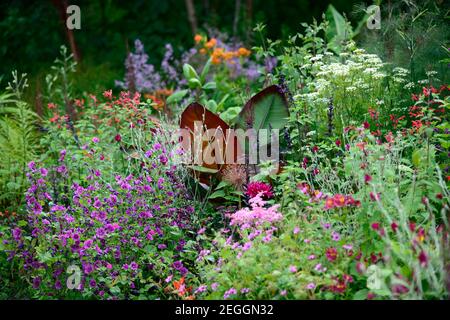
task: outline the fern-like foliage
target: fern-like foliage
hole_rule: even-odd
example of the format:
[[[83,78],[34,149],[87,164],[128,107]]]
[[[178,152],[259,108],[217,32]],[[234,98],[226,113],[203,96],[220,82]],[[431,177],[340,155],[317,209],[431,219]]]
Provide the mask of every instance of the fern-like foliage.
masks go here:
[[[26,186],[26,171],[27,163],[37,157],[39,145],[39,136],[36,125],[38,118],[37,114],[32,110],[29,104],[22,100],[22,92],[27,87],[26,74],[18,76],[17,72],[13,72],[13,81],[9,84],[4,93],[0,94],[0,211],[7,209],[15,212],[23,201],[23,197]]]

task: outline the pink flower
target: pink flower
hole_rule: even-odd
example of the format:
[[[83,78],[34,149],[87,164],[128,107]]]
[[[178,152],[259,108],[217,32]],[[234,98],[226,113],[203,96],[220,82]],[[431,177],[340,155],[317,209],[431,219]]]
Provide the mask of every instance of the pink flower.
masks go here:
[[[300,231],[299,227],[296,226],[293,231],[294,236],[295,235],[299,233]]]
[[[289,268],[289,271],[293,273],[296,273],[297,272],[297,268],[295,266],[291,265]]]
[[[313,254],[312,254],[308,256],[308,260],[314,260],[315,259],[315,255]]]
[[[379,230],[380,228],[380,224],[377,222],[375,222],[371,224],[371,228],[374,230]]]
[[[111,90],[107,90],[103,92],[103,96],[108,99],[112,99],[112,90],[110,89]]]
[[[345,244],[344,243],[343,248],[347,250],[352,250],[353,246],[349,244]]]
[[[311,282],[312,283],[309,283],[306,287],[307,289],[312,290],[317,286],[315,284]]]
[[[334,231],[332,233],[332,240],[334,241],[338,241],[340,240],[340,236],[339,233],[338,233]]]
[[[97,143],[99,142],[99,138],[97,137],[93,137],[92,140],[92,142]]]

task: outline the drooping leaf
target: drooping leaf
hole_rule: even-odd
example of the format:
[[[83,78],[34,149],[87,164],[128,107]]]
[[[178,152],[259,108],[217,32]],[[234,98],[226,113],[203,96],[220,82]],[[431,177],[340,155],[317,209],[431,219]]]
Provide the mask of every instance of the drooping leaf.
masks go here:
[[[325,16],[329,23],[326,32],[326,36],[328,43],[329,48],[339,54],[342,41],[350,39],[354,37],[353,31],[347,23],[345,19],[336,9],[331,3],[325,12]]]
[[[218,173],[226,168],[226,151],[231,150],[235,161],[239,153],[239,148],[237,139],[233,139],[232,143],[227,143],[227,130],[230,127],[221,118],[207,109],[199,103],[191,103],[184,111],[181,116],[180,129],[188,129],[190,133],[190,143],[183,141],[182,146],[185,151],[192,155],[190,168],[195,171],[195,175],[202,183],[209,184],[212,175]],[[213,163],[207,163],[203,161],[203,154],[210,152],[214,159]],[[195,154],[201,153],[200,159],[196,159],[201,163],[196,163]],[[200,146],[200,152],[197,150]],[[199,143],[199,139],[203,139]],[[217,148],[212,145],[215,144]]]
[[[287,122],[289,116],[289,112],[287,100],[280,87],[276,85],[269,86],[251,98],[245,105],[238,117],[237,126],[242,129],[252,128],[256,130],[265,129],[282,129]]]

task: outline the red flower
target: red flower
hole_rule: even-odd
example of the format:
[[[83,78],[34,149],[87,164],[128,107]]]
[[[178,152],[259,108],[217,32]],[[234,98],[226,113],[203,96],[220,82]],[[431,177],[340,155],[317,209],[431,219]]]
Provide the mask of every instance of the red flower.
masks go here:
[[[337,258],[337,252],[336,248],[328,248],[326,251],[326,255],[327,259],[331,262],[335,261]]]
[[[341,143],[341,142],[338,138],[335,142],[336,146],[340,147]]]
[[[334,202],[337,207],[342,207],[344,206],[346,201],[345,197],[341,194],[336,194],[334,197]]]
[[[369,129],[370,127],[370,125],[366,120],[363,124],[363,125],[365,129]]]
[[[316,151],[317,153],[319,149],[318,146],[314,146],[312,149],[312,152],[316,153]]]
[[[376,193],[370,192],[370,199],[373,201],[379,201],[380,199],[380,193],[374,194]]]
[[[423,267],[427,266],[428,260],[428,258],[425,252],[422,250],[419,255],[418,258],[421,265]]]
[[[379,230],[380,228],[380,224],[377,222],[371,224],[371,228],[374,230]]]
[[[372,179],[372,177],[370,175],[366,174],[365,173],[364,180],[366,184],[370,182]]]
[[[353,281],[353,277],[351,275],[345,274],[344,273],[343,278],[344,282],[347,283],[352,283]]]
[[[263,197],[269,198],[273,197],[272,189],[271,185],[268,184],[263,182],[255,181],[249,183],[246,188],[246,195],[252,198],[261,193]]]
[[[121,140],[121,135],[119,134],[118,133],[115,137],[115,141],[118,142],[122,141]]]
[[[412,124],[414,128],[418,129],[422,127],[422,123],[421,120],[415,120],[417,121],[412,121]]]
[[[397,223],[393,222],[391,223],[391,227],[393,231],[393,232],[397,232],[395,231],[399,228],[398,227]]]

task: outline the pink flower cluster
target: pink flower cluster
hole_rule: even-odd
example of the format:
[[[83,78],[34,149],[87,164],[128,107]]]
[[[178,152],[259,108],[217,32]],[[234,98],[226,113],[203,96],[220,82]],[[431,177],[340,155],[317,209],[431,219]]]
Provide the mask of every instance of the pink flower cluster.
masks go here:
[[[261,198],[263,193],[259,193],[254,197],[249,200],[251,208],[244,208],[232,214],[231,215],[231,225],[236,225],[244,229],[252,227],[257,227],[262,225],[267,222],[272,224],[282,219],[282,214],[278,212],[279,204],[274,205],[267,208],[265,208],[266,202]]]

